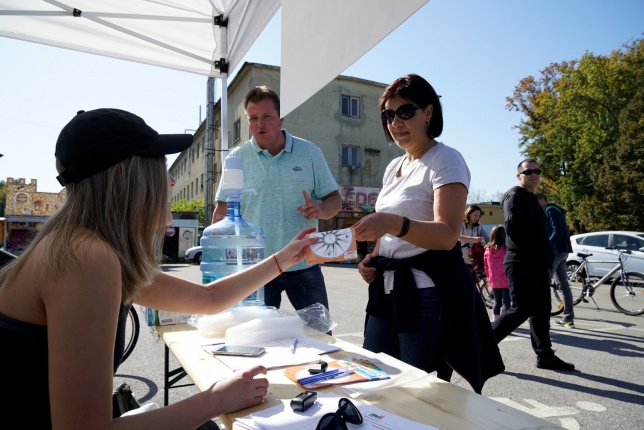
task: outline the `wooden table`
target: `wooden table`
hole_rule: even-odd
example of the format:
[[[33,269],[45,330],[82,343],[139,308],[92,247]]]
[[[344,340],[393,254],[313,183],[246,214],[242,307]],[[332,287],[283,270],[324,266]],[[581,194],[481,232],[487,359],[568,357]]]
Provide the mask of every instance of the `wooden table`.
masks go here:
[[[455,385],[433,378],[429,376],[408,385],[389,388],[360,396],[357,401],[377,407],[414,421],[430,425],[445,430],[490,430],[563,429],[561,427]],[[197,330],[187,325],[156,327],[167,347],[173,354],[181,365],[182,369],[170,370],[166,362],[164,379],[166,394],[170,377],[185,372],[200,390],[206,390],[215,382],[232,374],[232,370],[202,349],[201,345],[209,340],[201,336]],[[291,399],[303,390],[284,375],[282,369],[268,370],[267,377],[270,383],[269,391],[264,402],[257,406],[221,416],[221,420],[227,428],[240,429],[235,423],[236,418],[245,416],[254,411],[278,405],[281,399]],[[344,350],[323,356],[332,359],[360,356],[367,358],[373,358],[375,354],[347,342],[325,335],[319,335],[318,338],[337,344]],[[316,391],[334,392],[342,395],[341,391],[333,386]]]

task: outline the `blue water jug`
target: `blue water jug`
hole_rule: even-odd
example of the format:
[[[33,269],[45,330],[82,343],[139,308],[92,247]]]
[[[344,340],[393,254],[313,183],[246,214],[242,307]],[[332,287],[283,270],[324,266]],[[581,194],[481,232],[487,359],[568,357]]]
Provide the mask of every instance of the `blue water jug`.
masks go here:
[[[239,157],[229,156],[226,160],[222,189],[227,197],[227,216],[222,220],[209,226],[204,230],[200,243],[202,247],[202,260],[200,267],[204,284],[242,270],[263,260],[266,243],[266,239],[261,228],[243,219],[240,213],[240,205],[241,195],[247,193],[256,194],[254,190],[243,189],[243,172],[241,168],[241,161]],[[238,303],[237,306],[264,306],[264,287],[262,287]]]

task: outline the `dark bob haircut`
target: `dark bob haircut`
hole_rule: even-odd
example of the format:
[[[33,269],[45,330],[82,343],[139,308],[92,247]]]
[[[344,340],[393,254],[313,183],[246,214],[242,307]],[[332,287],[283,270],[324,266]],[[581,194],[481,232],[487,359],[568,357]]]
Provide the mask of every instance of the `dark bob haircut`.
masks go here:
[[[382,112],[385,108],[385,103],[391,98],[397,96],[414,103],[424,109],[429,105],[433,105],[433,110],[432,117],[427,132],[430,138],[435,138],[441,135],[443,128],[443,115],[439,97],[433,87],[423,78],[415,74],[411,74],[397,79],[390,85],[385,90],[380,99],[380,111]],[[381,118],[383,128],[387,141],[394,141],[388,129],[386,120]]]

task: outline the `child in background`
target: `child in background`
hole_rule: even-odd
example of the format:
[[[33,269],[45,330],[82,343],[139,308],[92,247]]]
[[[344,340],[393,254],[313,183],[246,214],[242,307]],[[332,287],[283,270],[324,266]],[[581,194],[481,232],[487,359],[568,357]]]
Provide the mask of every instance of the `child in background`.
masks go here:
[[[493,314],[495,319],[500,315],[502,303],[504,312],[509,309],[511,305],[511,298],[508,286],[508,279],[505,273],[503,262],[507,252],[506,241],[506,233],[503,225],[498,225],[491,230],[490,239],[485,246],[484,261],[485,271],[487,276],[488,284],[493,288],[494,298]]]

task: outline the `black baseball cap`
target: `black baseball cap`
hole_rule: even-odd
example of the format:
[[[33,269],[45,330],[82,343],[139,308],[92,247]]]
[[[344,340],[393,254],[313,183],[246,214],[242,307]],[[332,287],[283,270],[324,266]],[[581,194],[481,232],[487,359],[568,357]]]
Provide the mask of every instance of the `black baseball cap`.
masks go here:
[[[62,130],[57,141],[55,155],[65,170],[56,177],[62,186],[79,181],[109,168],[135,155],[143,156],[172,154],[180,152],[190,147],[193,141],[193,134],[159,134],[145,123],[144,119],[126,111],[110,108],[103,108],[89,111],[80,111]]]

